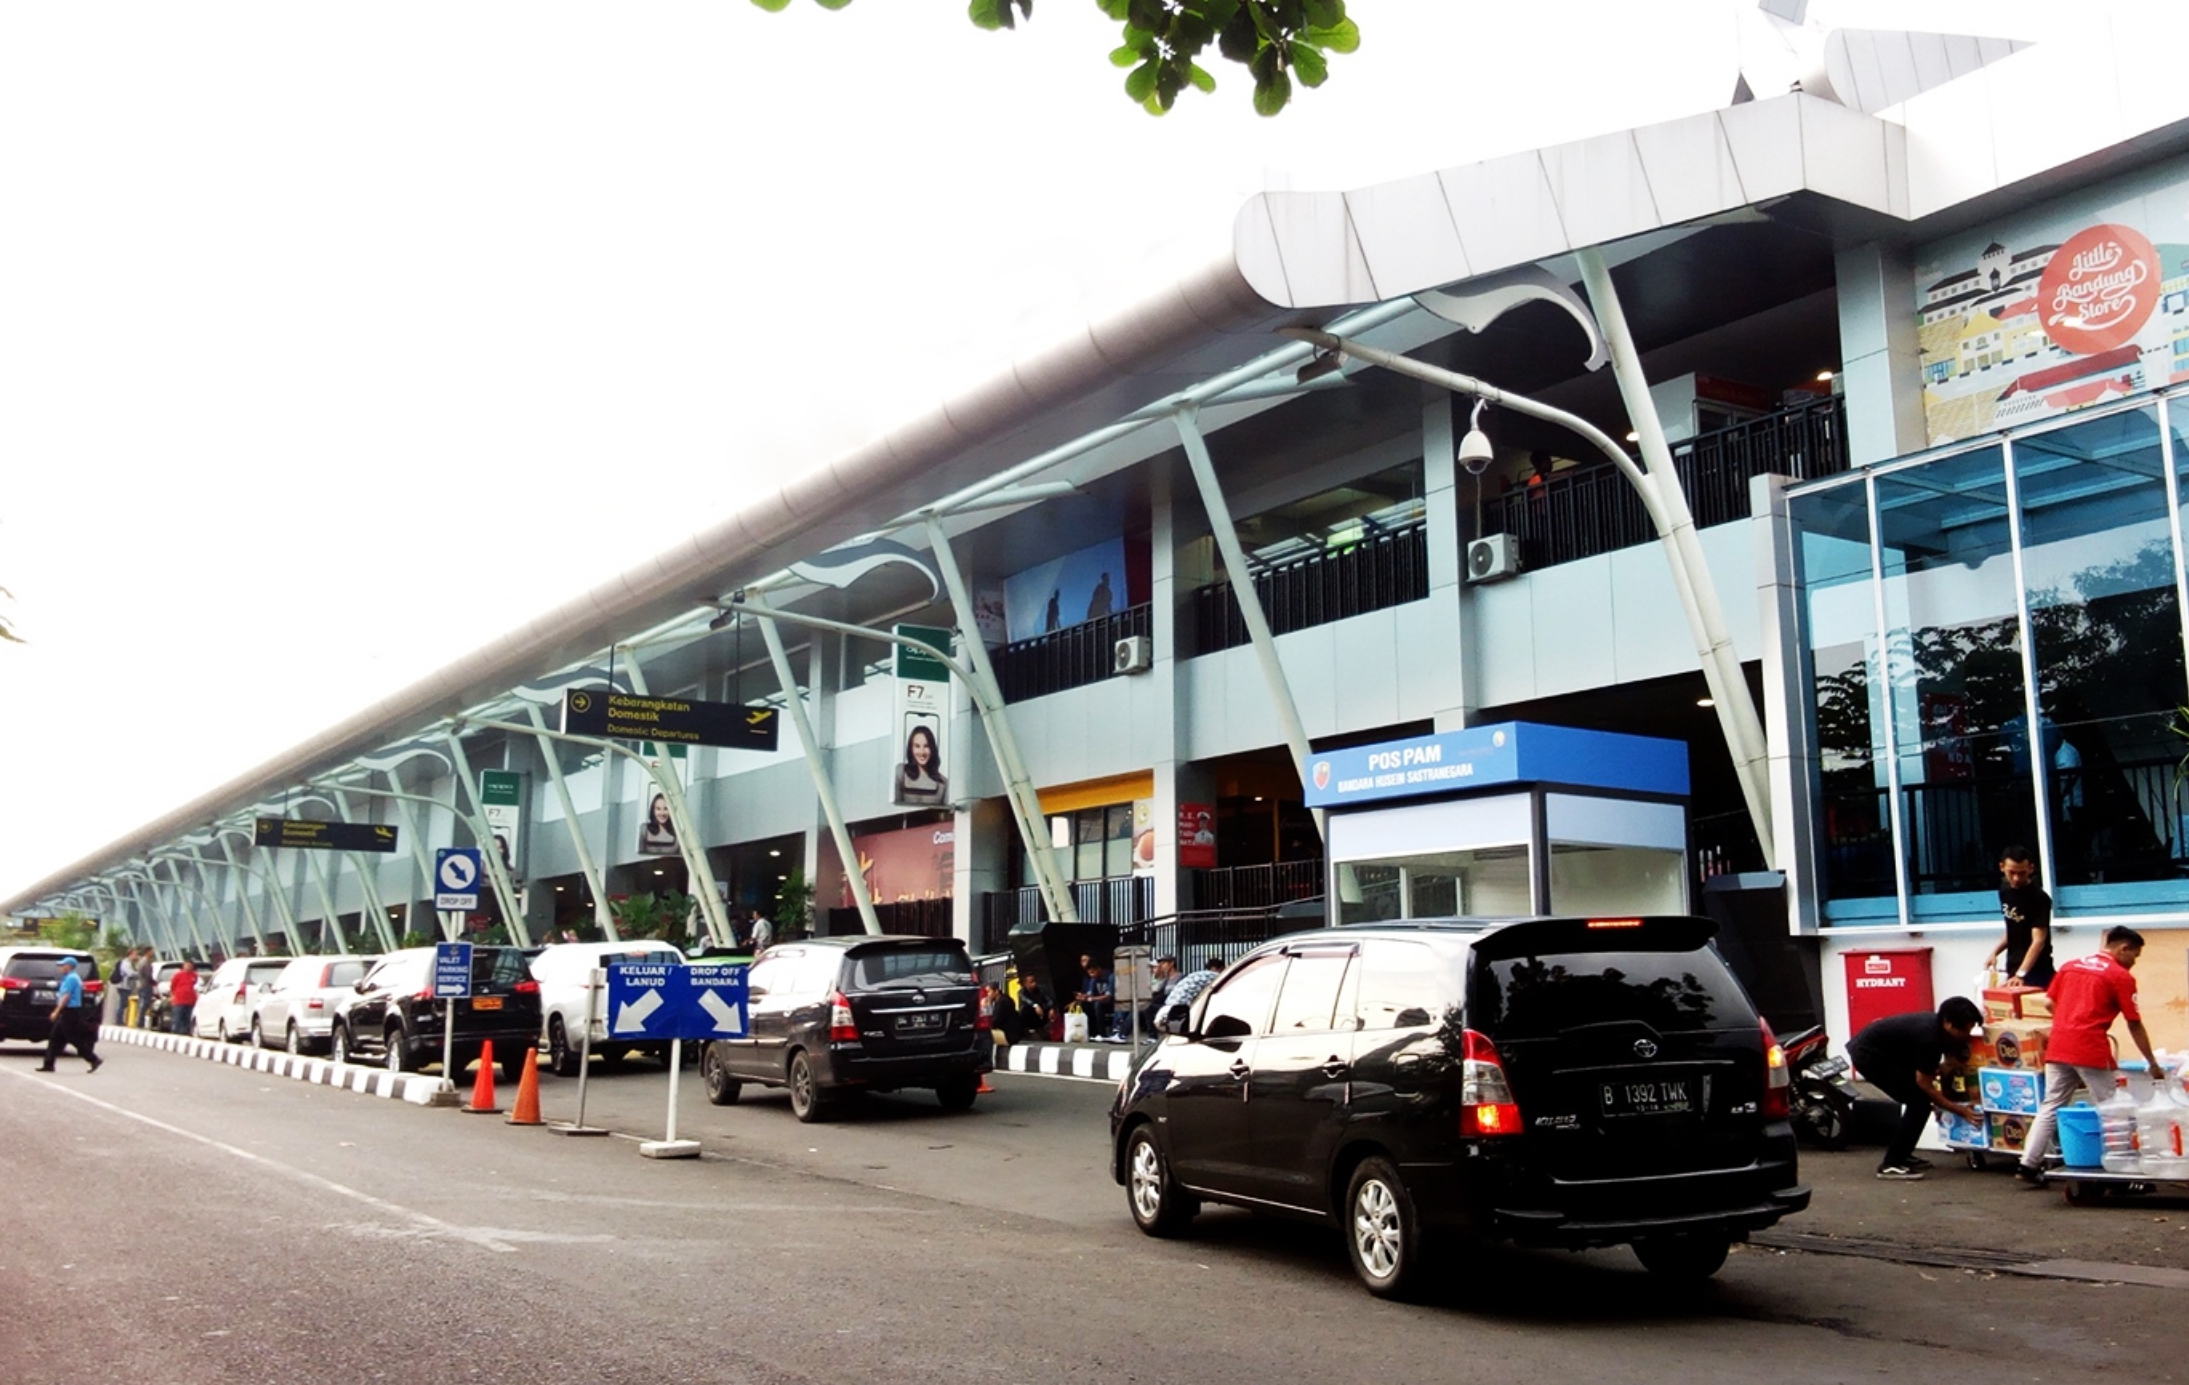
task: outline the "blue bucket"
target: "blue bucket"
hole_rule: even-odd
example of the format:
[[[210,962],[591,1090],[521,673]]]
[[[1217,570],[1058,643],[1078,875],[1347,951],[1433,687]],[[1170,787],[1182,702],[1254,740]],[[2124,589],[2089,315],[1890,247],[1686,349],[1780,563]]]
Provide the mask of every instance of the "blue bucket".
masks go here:
[[[2058,1113],[2058,1130],[2063,1160],[2068,1167],[2094,1169],[2102,1166],[2104,1146],[2100,1116],[2095,1106],[2074,1105],[2062,1108]]]

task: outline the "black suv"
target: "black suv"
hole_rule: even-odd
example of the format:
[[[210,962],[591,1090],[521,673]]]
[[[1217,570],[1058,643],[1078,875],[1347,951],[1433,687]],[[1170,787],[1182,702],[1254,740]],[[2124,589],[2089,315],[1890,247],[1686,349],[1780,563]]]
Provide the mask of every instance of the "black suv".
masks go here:
[[[514,1081],[521,1075],[525,1053],[536,1046],[542,1023],[539,984],[529,976],[526,954],[515,947],[475,945],[470,997],[438,1000],[432,995],[433,947],[413,948],[386,954],[336,1004],[330,1042],[337,1063],[378,1056],[394,1072],[414,1071],[443,1059],[445,1011],[454,1007],[454,1067],[459,1072],[479,1057],[484,1043],[491,1042],[505,1079]]]
[[[74,958],[76,974],[85,986],[85,1003],[97,1009],[104,998],[96,960],[90,953],[48,946],[0,947],[0,1040],[25,1040],[43,1044],[49,1039],[52,1028],[52,1012],[57,1000],[62,958]]]
[[[736,1102],[743,1082],[789,1087],[793,1113],[803,1122],[821,1120],[846,1090],[890,1091],[910,1087],[933,1087],[944,1109],[965,1110],[973,1104],[980,1081],[980,1045],[991,1041],[978,1026],[978,984],[962,942],[900,935],[800,940],[768,949],[748,972],[749,1010],[748,1037],[708,1040],[699,1059],[708,1097],[717,1106]]]
[[[1422,1287],[1424,1243],[1497,1240],[1574,1248],[1629,1244],[1651,1272],[1699,1280],[1719,1269],[1731,1243],[1808,1206],[1809,1190],[1798,1183],[1786,1064],[1771,1034],[1711,943],[1716,925],[1699,918],[1448,920],[1335,927],[1273,940],[1228,969],[1187,1014],[1162,1016],[1166,1036],[1121,1084],[1111,1114],[1113,1170],[1144,1233],[1178,1235],[1207,1199],[1339,1225],[1357,1274],[1372,1293],[1394,1297]]]

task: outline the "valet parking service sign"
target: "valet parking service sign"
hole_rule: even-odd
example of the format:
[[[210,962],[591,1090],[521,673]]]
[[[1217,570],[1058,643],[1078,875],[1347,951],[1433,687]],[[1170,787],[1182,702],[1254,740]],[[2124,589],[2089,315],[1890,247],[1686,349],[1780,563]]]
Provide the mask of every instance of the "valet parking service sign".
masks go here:
[[[2189,160],[2177,162],[1924,247],[1916,253],[1918,330],[1927,432],[1933,446],[2012,427],[2189,379]]]

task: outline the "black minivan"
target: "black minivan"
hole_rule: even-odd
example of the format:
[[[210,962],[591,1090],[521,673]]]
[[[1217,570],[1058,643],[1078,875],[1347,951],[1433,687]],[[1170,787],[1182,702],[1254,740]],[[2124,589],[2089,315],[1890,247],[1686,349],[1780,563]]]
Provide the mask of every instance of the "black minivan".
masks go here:
[[[381,957],[336,1004],[330,1042],[336,1063],[377,1057],[394,1072],[414,1071],[443,1059],[445,1014],[454,1009],[454,1070],[460,1072],[480,1057],[484,1044],[493,1043],[495,1060],[507,1081],[519,1080],[526,1053],[536,1047],[542,1023],[539,983],[530,976],[526,951],[509,946],[474,945],[470,997],[435,999],[432,984],[434,947],[406,948]]]
[[[1345,926],[1292,935],[1260,946],[1201,994],[1189,1015],[1163,1015],[1164,1037],[1121,1084],[1111,1114],[1113,1171],[1143,1232],[1178,1235],[1207,1199],[1341,1226],[1355,1271],[1372,1293],[1397,1297],[1424,1286],[1424,1244],[1498,1240],[1575,1248],[1629,1244],[1650,1271],[1701,1279],[1721,1267],[1731,1244],[1808,1206],[1809,1190],[1799,1184],[1784,1055],[1711,942],[1716,925],[1696,917],[1423,921]]]
[[[716,1106],[735,1103],[745,1083],[788,1087],[793,1113],[804,1123],[825,1119],[845,1092],[932,1088],[945,1110],[971,1108],[980,1084],[980,1045],[992,1042],[978,1024],[979,985],[962,941],[924,937],[859,935],[852,937],[804,939],[770,948],[759,956],[748,973],[748,1036],[707,1041],[699,1061],[708,1097]]]

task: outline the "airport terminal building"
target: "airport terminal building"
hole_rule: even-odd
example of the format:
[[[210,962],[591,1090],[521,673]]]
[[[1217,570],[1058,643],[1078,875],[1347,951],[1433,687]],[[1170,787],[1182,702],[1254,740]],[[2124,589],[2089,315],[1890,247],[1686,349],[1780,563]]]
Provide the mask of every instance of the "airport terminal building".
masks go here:
[[[988,953],[1016,926],[1069,915],[1212,947],[1268,932],[1276,905],[1318,899],[1332,920],[1561,907],[1606,841],[1442,837],[1331,806],[1330,768],[1514,725],[1622,733],[1685,747],[1669,876],[1647,879],[1649,905],[1741,911],[1757,956],[1841,1035],[1865,985],[1962,991],[1999,934],[1996,860],[2011,842],[2037,851],[2067,956],[2090,951],[2113,922],[2145,931],[2144,1008],[2161,1045],[2189,1047],[2189,789],[2177,773],[2189,676],[2183,507],[2189,480],[2189,95],[2145,36],[2106,20],[2090,32],[2021,49],[1917,35],[1831,35],[1832,79],[1695,116],[1342,193],[1264,193],[1210,263],[847,457],[785,483],[628,573],[5,901],[18,918],[81,908],[164,950],[378,949],[447,927],[531,942],[645,926],[648,899],[667,900],[716,943],[808,882],[815,930],[951,934]],[[489,857],[477,908],[436,911],[435,850],[474,845]],[[1670,475],[1695,527],[1663,538]],[[1434,779],[1400,799],[1443,801]]]

